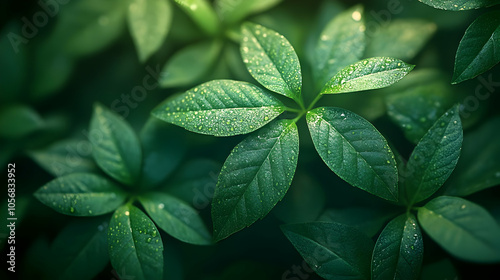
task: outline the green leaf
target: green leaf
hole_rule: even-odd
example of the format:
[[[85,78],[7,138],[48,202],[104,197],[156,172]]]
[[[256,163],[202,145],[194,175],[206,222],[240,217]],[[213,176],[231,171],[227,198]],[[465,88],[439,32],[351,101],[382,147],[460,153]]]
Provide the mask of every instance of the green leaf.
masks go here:
[[[152,219],[159,227],[172,236],[184,242],[200,245],[206,245],[211,244],[211,236],[196,210],[183,201],[170,195],[163,193],[151,193],[138,198],[146,211]]]
[[[179,165],[186,151],[186,146],[183,138],[174,127],[151,116],[144,126],[139,136],[142,145],[143,157],[141,187],[147,189],[158,186],[165,182],[166,180]]]
[[[73,216],[95,216],[104,214],[113,211],[125,201],[126,195],[117,185],[105,178],[98,175],[87,173],[76,173],[54,179],[36,191],[34,194],[37,199],[47,206],[60,213]]]
[[[163,243],[160,234],[152,221],[140,210],[136,207],[128,204],[117,209],[111,219],[108,232],[108,247],[109,255],[113,268],[117,271],[133,277],[137,280],[159,280],[163,279]]]
[[[456,167],[446,184],[447,187],[445,191],[446,195],[461,196],[466,196],[488,188],[500,185],[500,163],[498,159],[500,158],[500,145],[497,144],[500,142],[500,117],[494,117],[474,131],[470,132],[464,136],[461,155]]]
[[[340,108],[323,107],[307,112],[307,121],[314,145],[320,156],[329,168],[341,178],[350,184],[387,200],[396,201],[398,196],[397,182],[398,178],[396,164],[394,156],[385,139],[372,124],[354,113]]]
[[[437,120],[444,113],[459,100],[456,93],[443,74],[438,71],[430,69],[413,71],[404,79],[395,85],[386,90],[390,93],[384,97],[388,114],[392,121],[398,125],[403,131],[407,139],[416,144],[427,132]]]
[[[245,23],[242,27],[242,31],[241,52],[243,60],[250,74],[260,83],[265,87],[270,90],[291,98],[300,104],[302,103],[301,91],[302,85],[302,79],[300,63],[294,49],[285,37],[277,32],[257,24],[249,23]]]
[[[98,275],[107,265],[109,261],[107,249],[107,233],[108,223],[100,219],[86,219],[82,220],[78,220],[65,227],[58,235],[55,239],[51,247],[52,255],[56,258],[51,260],[58,268],[55,272],[58,276],[58,279],[79,279],[83,280],[88,279],[92,279]]]
[[[452,81],[453,85],[475,77],[491,68],[500,61],[500,11],[496,10],[478,17],[467,29],[460,43],[456,54],[454,71]]]
[[[327,280],[370,279],[370,263],[371,253],[374,246],[373,241],[368,237],[359,231],[352,227],[338,223],[320,222],[312,222],[308,223],[287,225],[282,226],[282,230],[286,236],[298,251],[304,259],[316,273]]]
[[[65,140],[61,141],[58,141],[43,149],[29,152],[30,157],[41,167],[54,176],[57,177],[74,173],[88,172],[87,173],[97,172],[97,168],[91,156],[91,144],[86,140]]]
[[[363,7],[358,5],[341,13],[328,23],[322,32],[318,40],[314,53],[314,58],[312,67],[314,75],[316,88],[320,89],[339,71],[343,68],[360,60],[363,55],[365,47],[365,43]]]
[[[493,6],[499,4],[500,0],[457,0],[453,1],[445,0],[418,0],[421,2],[428,5],[438,9],[448,10],[455,11],[461,11],[465,10],[476,9]]]
[[[394,211],[390,211],[386,209],[376,208],[354,207],[348,207],[350,208],[338,209],[327,209],[318,219],[318,221],[335,222],[351,226],[356,228],[371,237],[375,236],[389,220],[395,216]]]
[[[248,226],[267,215],[270,210],[284,197],[291,183],[297,165],[299,142],[297,127],[294,121],[288,120],[278,120],[253,134],[236,146],[226,160],[220,173],[212,203],[212,217],[214,225],[214,241],[219,241]]]
[[[468,261],[489,263],[490,262],[500,262],[500,226],[494,218],[483,208],[476,204],[461,198],[445,196],[439,196],[418,209],[418,219],[422,227],[429,236],[451,254],[458,258]]]
[[[380,235],[375,245],[372,257],[372,280],[397,279],[403,279],[414,280],[418,279],[423,259],[423,241],[421,232],[414,214],[403,214],[390,221]]]
[[[89,139],[92,144],[92,150],[93,156],[98,166],[105,171],[108,175],[125,184],[130,185],[134,184],[139,178],[141,170],[142,153],[140,143],[138,137],[129,125],[118,115],[99,104],[94,105],[94,112],[91,119],[89,135]]]
[[[167,35],[170,28],[172,17],[172,9],[169,0],[132,0],[129,5],[128,14],[128,24],[138,52],[139,60],[144,63],[148,58],[160,48]]]
[[[401,178],[403,184],[406,192],[408,205],[412,205],[428,198],[441,187],[451,174],[457,163],[460,153],[463,137],[463,132],[459,113],[458,106],[454,106],[439,118],[429,130],[422,138],[413,151],[408,161],[406,168],[406,172],[407,176]]]
[[[375,57],[363,60],[346,67],[339,72],[329,81],[325,85],[320,94],[327,94],[344,93],[382,88],[387,87],[399,81],[415,67],[398,59],[386,57]]]
[[[277,99],[260,88],[249,83],[229,80],[215,80],[203,84],[175,97],[168,99],[153,110],[152,114],[156,117],[164,121],[183,127],[187,130],[203,134],[218,136],[230,136],[249,133],[263,126],[279,115],[284,111],[284,105]]]
[[[231,24],[237,23],[249,15],[261,12],[267,10],[283,1],[281,0],[258,0],[246,1],[224,0],[216,0],[214,4],[217,13],[220,19],[224,22]]]
[[[429,40],[436,31],[437,27],[435,23],[420,19],[394,19],[386,24],[382,24],[375,30],[368,28],[365,32],[370,38],[369,43],[367,44],[364,57],[375,57],[379,56],[388,57],[392,57],[400,59],[404,61],[408,61],[414,58],[415,56]]]
[[[211,41],[204,41],[186,47],[175,53],[168,61],[162,70],[160,74],[159,82],[162,87],[175,87],[191,85],[196,82],[197,82],[207,74],[216,61],[221,51],[222,47],[221,41],[216,40]]]
[[[12,139],[19,139],[25,137],[34,132],[43,128],[44,126],[44,122],[40,115],[35,111],[31,108],[25,105],[12,105],[3,108],[0,112],[0,137]]]
[[[59,43],[61,44],[64,51],[75,56],[84,56],[98,51],[109,45],[119,37],[124,29],[126,20],[126,5],[120,0],[110,0],[105,2],[98,0],[88,0],[86,1],[74,1],[65,6],[58,15],[58,19],[53,34],[55,41],[60,40]]]
[[[203,30],[208,34],[214,35],[218,32],[220,23],[216,13],[213,8],[207,0],[174,0],[178,5],[179,7],[183,9],[186,14]]]

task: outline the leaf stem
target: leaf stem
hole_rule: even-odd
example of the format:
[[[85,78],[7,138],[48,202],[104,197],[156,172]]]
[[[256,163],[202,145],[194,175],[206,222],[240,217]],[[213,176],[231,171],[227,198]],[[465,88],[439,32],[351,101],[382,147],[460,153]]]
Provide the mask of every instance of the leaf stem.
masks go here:
[[[285,107],[285,110],[290,112],[297,113],[301,113],[305,110],[303,108],[301,109],[292,108],[288,107]]]
[[[306,110],[306,111],[310,111],[313,107],[319,100],[323,95],[320,92],[316,97],[310,104]]]

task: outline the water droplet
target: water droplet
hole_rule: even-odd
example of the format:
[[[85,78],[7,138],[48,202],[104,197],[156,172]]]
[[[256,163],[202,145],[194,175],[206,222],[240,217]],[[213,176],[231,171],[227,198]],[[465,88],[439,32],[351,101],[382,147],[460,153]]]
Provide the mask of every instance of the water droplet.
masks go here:
[[[75,211],[75,210],[72,206],[70,209],[71,214],[72,213],[76,212]]]
[[[461,209],[465,209],[466,207],[465,203],[464,205],[461,206]]]
[[[129,211],[125,211],[125,215],[128,216],[130,215],[130,212]]]
[[[162,203],[161,202],[158,206],[159,209],[164,209],[164,204]]]
[[[151,238],[149,238],[145,241],[148,243],[152,242],[151,241]]]
[[[358,11],[354,11],[352,14],[352,19],[355,21],[360,21],[361,19],[361,13]]]

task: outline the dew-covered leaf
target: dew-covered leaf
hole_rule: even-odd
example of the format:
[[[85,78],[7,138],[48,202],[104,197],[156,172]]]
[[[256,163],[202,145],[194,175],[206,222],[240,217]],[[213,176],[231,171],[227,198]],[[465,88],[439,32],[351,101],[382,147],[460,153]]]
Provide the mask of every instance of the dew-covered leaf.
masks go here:
[[[423,258],[423,241],[421,232],[414,214],[403,214],[390,221],[381,233],[376,242],[372,257],[372,263],[371,268],[373,280],[398,279],[403,279],[414,280],[418,279]]]
[[[339,71],[345,67],[358,61],[362,58],[365,48],[365,29],[363,11],[362,6],[358,5],[350,9],[344,11],[337,16],[328,23],[322,32],[319,38],[314,51],[314,57],[312,66],[316,88],[320,89]]]
[[[129,28],[135,43],[140,61],[144,62],[155,52],[160,48],[169,31],[172,18],[172,10],[170,2],[167,0],[132,0],[129,6],[127,17]]]
[[[500,61],[500,11],[496,10],[480,16],[468,27],[460,43],[456,54],[454,71],[452,81],[453,85],[466,80],[471,79],[486,71],[495,65]]]
[[[214,80],[193,88],[182,94],[168,99],[153,110],[152,114],[156,117],[162,120],[185,128],[188,130],[199,133],[217,136],[230,136],[249,133],[263,126],[281,114],[284,110],[284,105],[277,99],[262,89],[249,83],[229,80]]]
[[[51,249],[54,258],[50,261],[59,267],[54,273],[62,280],[66,279],[85,280],[94,278],[105,268],[109,261],[107,246],[107,236],[108,224],[105,220],[109,217],[102,218],[78,220],[65,227],[58,235],[52,244]]]
[[[381,25],[374,29],[368,28],[365,32],[370,39],[366,47],[365,53],[364,57],[393,57],[405,61],[409,61],[414,58],[437,30],[436,24],[432,22],[420,19],[394,19],[386,24]]]
[[[458,109],[458,106],[454,106],[439,118],[426,134],[424,135],[411,154],[406,167],[406,172],[407,176],[400,178],[407,195],[407,203],[410,205],[425,200],[440,188],[448,178],[456,166],[460,153],[463,137],[463,132]]]
[[[500,163],[498,159],[500,158],[500,130],[500,117],[495,117],[483,124],[476,130],[470,132],[464,136],[461,155],[456,167],[446,184],[445,195],[462,196],[466,196],[488,188],[500,185]]]
[[[314,145],[320,156],[329,168],[341,178],[350,184],[387,200],[396,201],[398,196],[397,184],[398,180],[396,164],[394,156],[385,139],[372,124],[354,113],[344,109],[329,107],[321,107],[307,112],[307,121]]]
[[[488,263],[500,261],[500,225],[485,209],[478,205],[462,198],[446,196],[439,196],[418,209],[418,219],[422,227],[430,237],[447,251],[454,256],[467,261]]]
[[[185,202],[168,194],[162,193],[151,193],[140,197],[139,199],[144,208],[151,218],[159,227],[172,236],[184,242],[200,245],[207,245],[211,243],[211,236],[203,222],[197,211]]]
[[[40,115],[33,109],[28,106],[24,105],[10,105],[1,109],[0,114],[0,137],[12,139],[19,139],[25,137],[34,132],[43,128],[44,126],[44,122]]]
[[[415,67],[398,59],[386,57],[375,57],[373,58],[368,58],[348,66],[341,70],[329,81],[325,85],[321,92],[323,94],[328,94],[343,93],[367,90],[376,89],[387,87],[399,81]]]
[[[191,85],[196,82],[197,82],[207,74],[216,61],[221,51],[222,45],[219,41],[215,40],[211,41],[204,41],[186,47],[175,53],[168,61],[162,70],[160,74],[159,82],[162,87],[175,87]]]
[[[97,167],[94,162],[91,156],[91,145],[89,141],[81,139],[83,140],[65,140],[54,143],[47,147],[46,148],[29,152],[30,157],[41,167],[54,176],[57,177],[74,173],[89,172],[91,173],[97,171]]]
[[[210,2],[206,0],[174,0],[177,5],[198,25],[198,27],[205,31],[207,34],[215,35],[219,29],[219,20],[215,11]]]
[[[214,225],[214,237],[217,242],[252,224],[267,215],[272,208],[284,197],[290,185],[294,175],[297,163],[299,143],[298,133],[296,124],[291,120],[278,120],[251,135],[235,147],[225,162],[220,173],[212,203],[212,217]]]
[[[92,143],[92,150],[93,156],[98,166],[109,175],[119,181],[125,184],[130,185],[134,184],[139,178],[141,170],[142,160],[142,153],[139,139],[129,124],[124,121],[120,116],[99,104],[94,105],[94,112],[91,119],[89,135],[90,142]]]
[[[37,190],[34,194],[37,199],[47,206],[60,213],[73,216],[95,216],[104,214],[113,211],[124,202],[126,195],[119,187],[109,180],[101,176],[88,173],[76,173],[57,178],[51,181],[44,186]]]
[[[370,265],[371,253],[374,246],[373,242],[369,237],[352,227],[338,223],[324,222],[312,222],[308,223],[286,225],[282,226],[282,231],[309,265],[316,273],[325,279],[330,280],[337,280],[370,279]]]
[[[457,0],[453,1],[447,0],[418,0],[421,2],[428,5],[438,9],[448,10],[455,11],[460,11],[473,9],[477,9],[496,5],[500,3],[500,0]]]
[[[296,53],[292,46],[284,36],[272,30],[260,25],[251,23],[245,23],[242,28],[242,33],[241,52],[243,60],[250,74],[261,84],[268,89],[293,99],[297,102],[301,103],[301,97],[302,79],[300,63]]]
[[[217,13],[221,21],[225,22],[229,24],[237,23],[239,21],[252,14],[258,13],[269,9],[283,1],[284,0],[258,0],[246,1],[224,0],[216,0],[214,4]]]
[[[154,224],[141,210],[134,206],[127,204],[117,209],[114,213],[111,219],[108,231],[108,248],[110,260],[113,267],[117,272],[134,277],[135,280],[159,280],[163,279],[163,243],[159,232]]]

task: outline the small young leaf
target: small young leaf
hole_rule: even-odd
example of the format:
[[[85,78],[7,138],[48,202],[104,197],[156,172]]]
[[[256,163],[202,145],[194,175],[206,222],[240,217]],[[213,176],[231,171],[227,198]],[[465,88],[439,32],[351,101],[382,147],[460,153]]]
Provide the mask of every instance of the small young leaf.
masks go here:
[[[414,280],[418,279],[423,258],[423,243],[421,231],[413,214],[403,214],[390,221],[380,235],[375,245],[372,257],[372,280],[397,279],[403,279]]]
[[[500,11],[496,10],[480,16],[468,27],[459,45],[456,55],[454,71],[452,81],[453,85],[466,80],[471,79],[486,71],[495,65],[500,61]]]
[[[219,41],[214,40],[212,41],[205,41],[185,47],[173,55],[161,71],[159,81],[161,87],[175,87],[191,85],[194,83],[199,81],[203,76],[207,74],[216,61],[221,51],[222,45]]]
[[[368,237],[359,231],[352,227],[338,223],[320,222],[309,222],[311,223],[295,224],[282,226],[282,230],[286,236],[298,251],[304,259],[317,274],[328,280],[337,280],[370,279],[370,263],[371,253],[374,246],[373,241]]]
[[[397,170],[394,156],[385,139],[372,124],[359,116],[345,109],[320,107],[307,113],[307,121],[314,145],[320,156],[330,169],[341,178],[350,184],[387,200],[396,201],[398,196],[397,181]]]
[[[0,115],[0,137],[12,139],[17,139],[28,136],[29,134],[39,130],[44,127],[44,122],[40,115],[36,111],[29,107],[25,105],[12,105],[7,107],[2,108]]]
[[[367,90],[383,88],[394,84],[408,74],[414,67],[414,66],[397,59],[386,57],[376,57],[363,60],[346,67],[339,72],[329,81],[325,85],[320,94],[328,94],[343,93]]]
[[[497,116],[491,119],[474,131],[469,133],[464,136],[461,155],[456,167],[446,184],[445,194],[455,196],[466,196],[488,188],[500,185],[500,151],[500,129],[500,117]]]
[[[150,117],[144,126],[139,136],[142,145],[143,155],[142,175],[140,183],[142,188],[147,189],[159,186],[168,178],[181,161],[186,151],[186,149],[183,137],[177,133],[176,129],[181,129],[161,121],[155,118]]]
[[[29,153],[30,157],[41,167],[54,176],[57,177],[74,173],[79,173],[84,172],[89,173],[96,172],[97,168],[91,156],[91,144],[86,140],[65,140],[63,141],[56,142],[49,146],[41,150],[33,151]]]
[[[153,110],[152,114],[156,117],[164,121],[183,127],[188,130],[199,133],[217,136],[230,136],[249,133],[263,126],[279,115],[284,111],[284,105],[277,99],[260,88],[249,83],[229,80],[215,80],[203,84],[192,89],[178,96],[168,99]]]
[[[105,268],[109,261],[107,249],[107,235],[108,223],[100,219],[88,219],[76,221],[64,228],[55,239],[51,247],[52,254],[56,258],[51,260],[58,268],[56,271],[59,280],[72,279],[78,280],[93,279]]]
[[[448,10],[455,11],[461,11],[465,10],[476,9],[493,6],[499,4],[500,0],[458,0],[454,1],[446,0],[418,0],[421,2],[428,5],[438,9]]]
[[[369,29],[364,32],[370,37],[370,39],[367,45],[364,57],[375,57],[380,56],[397,58],[406,61],[413,59],[414,57],[430,39],[437,29],[436,23],[420,19],[394,19],[387,24],[383,24],[375,30]]]
[[[163,279],[163,243],[160,234],[152,221],[140,210],[136,207],[131,205],[124,205],[116,210],[111,219],[108,231],[108,247],[109,255],[113,268],[117,271],[132,276],[137,280],[159,280]]]
[[[239,21],[252,14],[267,10],[271,8],[281,2],[283,0],[260,0],[246,1],[224,0],[216,0],[214,5],[217,13],[220,19],[224,22],[231,24],[237,23]]]
[[[144,63],[150,56],[160,48],[168,33],[172,18],[171,3],[167,0],[132,0],[129,6],[128,13],[128,24],[138,52],[139,60]]]
[[[95,216],[104,214],[113,211],[124,202],[126,195],[120,188],[106,178],[96,175],[88,173],[76,173],[54,179],[44,186],[37,190],[34,194],[37,199],[47,206],[60,213],[73,216]]]
[[[139,198],[140,201],[146,211],[152,219],[159,227],[172,236],[184,242],[200,245],[207,245],[211,243],[211,236],[198,213],[190,205],[179,199],[164,193],[151,193]]]
[[[130,185],[134,184],[139,178],[141,170],[142,153],[140,143],[136,134],[128,124],[116,114],[99,104],[95,104],[94,111],[90,125],[89,139],[92,144],[92,152],[95,160],[99,167],[105,171],[108,175],[125,184]]]
[[[456,165],[459,157],[463,138],[463,132],[459,113],[458,106],[454,106],[439,118],[417,145],[411,155],[406,166],[407,176],[403,182],[409,205],[425,200],[440,188],[449,177]]]
[[[272,30],[257,24],[249,23],[245,23],[242,28],[241,54],[250,74],[260,83],[265,87],[270,90],[291,98],[297,102],[301,103],[301,97],[302,80],[301,69],[298,57],[293,48],[286,38],[280,34]]]
[[[214,225],[214,235],[215,241],[219,241],[240,230],[252,224],[259,219],[264,217],[285,195],[291,183],[297,165],[299,141],[296,123],[290,120],[278,120],[253,134],[236,146],[228,157],[220,173],[212,203],[212,217]]]
[[[215,35],[219,29],[219,20],[214,10],[209,1],[205,0],[174,0],[195,23],[208,34]]]
[[[320,89],[341,69],[360,60],[363,55],[365,47],[365,35],[364,31],[365,27],[364,23],[363,10],[362,6],[358,5],[341,13],[328,23],[322,32],[318,40],[314,53],[314,58],[312,67],[314,71],[315,83],[316,87]]]
[[[500,262],[500,226],[494,218],[483,208],[476,204],[461,198],[445,196],[439,196],[429,202],[418,210],[418,219],[422,227],[425,231],[435,241],[451,254],[461,259],[476,262]]]

